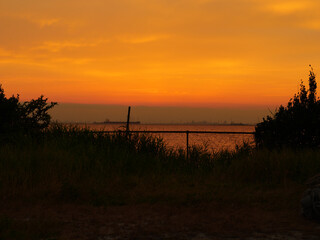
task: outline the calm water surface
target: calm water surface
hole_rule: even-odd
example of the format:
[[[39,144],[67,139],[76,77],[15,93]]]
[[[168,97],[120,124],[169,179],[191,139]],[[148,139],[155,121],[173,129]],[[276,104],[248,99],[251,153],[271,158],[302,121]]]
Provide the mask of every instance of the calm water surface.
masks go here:
[[[198,145],[207,146],[209,150],[234,149],[237,144],[240,145],[245,141],[253,144],[253,135],[227,134],[189,134],[189,145]],[[131,125],[129,130],[167,131],[218,131],[225,132],[223,131],[232,132],[254,132],[254,126],[220,125],[165,125],[143,124],[138,124],[136,125]],[[177,148],[181,147],[184,148],[186,147],[186,134],[176,133],[166,133],[158,134],[153,134],[153,135],[162,137],[166,143],[168,147]],[[89,127],[96,130],[123,130],[125,129],[124,125],[116,124],[104,124],[100,125],[94,124],[88,124]]]

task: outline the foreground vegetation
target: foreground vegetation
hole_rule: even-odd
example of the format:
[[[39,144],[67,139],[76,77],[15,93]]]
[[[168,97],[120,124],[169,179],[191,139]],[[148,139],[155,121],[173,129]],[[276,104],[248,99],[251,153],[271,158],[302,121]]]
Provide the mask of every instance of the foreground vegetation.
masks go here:
[[[0,192],[2,200],[15,199],[21,199],[33,201],[39,201],[43,200],[86,203],[97,205],[122,204],[143,202],[180,201],[190,202],[222,198],[228,195],[238,194],[237,201],[241,201],[241,195],[245,196],[244,192],[248,189],[248,193],[252,193],[252,189],[263,191],[267,189],[292,188],[300,188],[306,179],[319,172],[320,151],[311,149],[301,149],[297,151],[290,149],[275,150],[255,149],[246,144],[231,151],[222,151],[211,153],[204,148],[193,146],[190,150],[190,158],[186,160],[184,150],[174,150],[167,148],[162,139],[146,135],[132,135],[128,137],[122,133],[110,134],[98,134],[86,129],[82,129],[75,126],[65,126],[58,124],[53,124],[48,130],[36,136],[24,135],[12,137],[9,142],[3,143],[0,147]]]
[[[256,126],[255,139],[257,149],[246,143],[232,151],[209,152],[205,147],[192,146],[187,160],[184,149],[173,150],[167,147],[162,139],[148,135],[128,135],[121,133],[110,134],[94,133],[88,129],[51,123],[51,117],[48,111],[57,104],[48,102],[43,96],[25,103],[19,103],[19,95],[7,98],[0,83],[0,194],[3,199],[57,200],[62,201],[83,202],[95,204],[120,204],[140,202],[191,200],[195,201],[207,199],[220,198],[224,194],[237,194],[237,200],[246,195],[243,189],[248,188],[249,196],[253,189],[288,188],[297,189],[308,178],[319,172],[320,168],[319,133],[320,100],[316,95],[317,86],[312,67],[309,76],[309,90],[301,83],[300,92],[290,100],[287,107],[280,106],[276,113],[268,117]]]
[[[280,107],[273,116],[269,116],[257,125],[255,137],[256,146],[245,143],[232,151],[223,150],[213,153],[200,146],[192,146],[186,159],[185,149],[174,150],[167,147],[161,138],[149,135],[117,133],[109,134],[96,133],[87,129],[71,125],[67,126],[58,123],[50,124],[51,117],[48,112],[56,103],[47,103],[48,99],[43,97],[21,104],[18,97],[6,98],[0,84],[0,201],[2,205],[0,209],[0,239],[53,239],[61,233],[65,222],[60,221],[69,214],[55,217],[42,214],[46,207],[32,210],[32,216],[40,209],[41,215],[30,219],[30,212],[26,211],[17,217],[16,205],[26,207],[43,206],[72,206],[69,210],[72,216],[69,222],[75,222],[73,215],[80,210],[73,207],[86,205],[94,214],[96,206],[114,206],[125,205],[138,207],[139,212],[144,211],[137,206],[141,203],[156,203],[183,206],[193,206],[203,203],[217,203],[219,207],[213,207],[215,212],[222,208],[219,218],[233,226],[238,226],[237,218],[229,223],[231,218],[224,213],[225,209],[231,214],[244,214],[240,222],[246,218],[247,212],[259,207],[262,216],[269,210],[276,213],[281,211],[292,216],[298,216],[300,197],[307,188],[304,184],[307,179],[320,172],[320,160],[318,124],[320,100],[316,98],[316,89],[315,76],[311,70],[308,92],[302,83],[299,93],[289,102],[287,107]],[[203,225],[207,224],[202,215],[189,226],[198,226],[198,222],[204,219]],[[247,232],[252,233],[251,221],[243,225]],[[11,207],[14,211],[5,211],[9,204],[17,204]],[[258,214],[252,213],[252,217],[259,218]],[[195,215],[196,209],[190,215]],[[292,223],[297,224],[296,218]],[[264,218],[260,225],[264,225]],[[187,217],[182,216],[181,221]]]

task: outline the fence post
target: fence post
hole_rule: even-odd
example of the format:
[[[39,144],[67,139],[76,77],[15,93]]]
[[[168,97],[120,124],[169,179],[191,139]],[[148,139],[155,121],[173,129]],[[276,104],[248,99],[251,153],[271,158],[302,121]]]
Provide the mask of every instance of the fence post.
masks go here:
[[[130,129],[129,129],[130,115],[131,108],[129,105],[128,110],[127,121],[126,128],[127,136],[129,133]]]
[[[186,134],[186,158],[188,161],[189,157],[189,132],[187,129]]]

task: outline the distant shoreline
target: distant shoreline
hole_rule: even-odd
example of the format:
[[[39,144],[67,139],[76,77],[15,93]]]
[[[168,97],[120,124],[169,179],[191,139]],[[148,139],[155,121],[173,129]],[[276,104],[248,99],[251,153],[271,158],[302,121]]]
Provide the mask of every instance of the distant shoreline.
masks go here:
[[[133,121],[135,122],[130,122],[130,125],[173,125],[185,125],[204,126],[255,126],[256,124],[237,123],[142,123],[139,121]],[[121,121],[114,121],[110,122],[62,122],[65,124],[83,124],[102,125],[112,125],[123,124],[127,124],[127,122]]]

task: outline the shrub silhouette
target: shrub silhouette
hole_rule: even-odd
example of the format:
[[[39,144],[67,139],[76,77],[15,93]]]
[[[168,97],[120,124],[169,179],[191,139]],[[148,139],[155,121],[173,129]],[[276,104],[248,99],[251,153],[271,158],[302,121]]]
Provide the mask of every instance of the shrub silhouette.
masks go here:
[[[8,98],[5,95],[4,90],[0,83],[0,136],[11,135],[19,132],[22,133],[31,133],[38,132],[45,128],[49,125],[51,118],[48,112],[48,110],[55,106],[58,103],[51,102],[50,104],[46,102],[48,99],[41,96],[37,99],[33,99],[28,102],[20,103],[19,99],[19,95]]]
[[[281,105],[274,114],[262,119],[264,120],[255,127],[255,139],[257,147],[277,148],[282,147],[291,147],[295,148],[308,147],[320,147],[320,101],[317,97],[317,93],[316,91],[317,87],[316,78],[313,70],[311,67],[309,74],[309,89],[307,90],[302,80],[300,83],[300,90],[288,103],[286,107]]]

